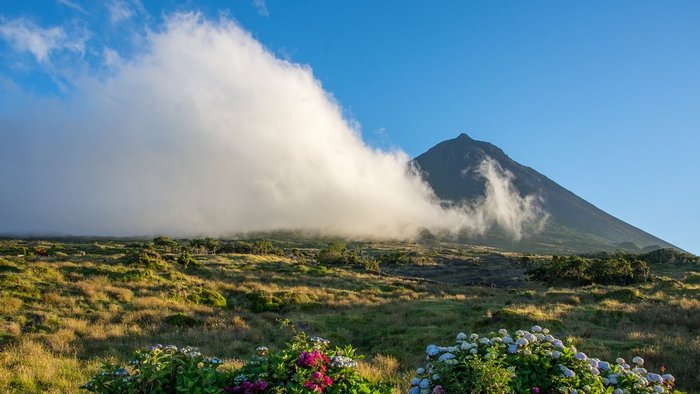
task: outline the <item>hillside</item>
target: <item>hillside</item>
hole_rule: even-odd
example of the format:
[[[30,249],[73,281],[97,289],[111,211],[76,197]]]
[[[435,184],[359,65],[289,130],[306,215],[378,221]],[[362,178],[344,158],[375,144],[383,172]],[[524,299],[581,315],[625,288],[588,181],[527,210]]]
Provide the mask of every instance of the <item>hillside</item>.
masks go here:
[[[63,242],[0,239],[0,393],[75,393],[107,361],[129,362],[133,350],[157,344],[198,347],[202,354],[223,357],[223,368],[235,369],[261,345],[280,348],[290,335],[280,327],[279,319],[289,319],[308,334],[321,336],[339,345],[352,344],[369,357],[360,365],[360,371],[369,378],[389,381],[405,394],[412,371],[423,363],[427,344],[452,342],[456,332],[489,332],[504,328],[511,331],[537,324],[553,329],[553,334],[570,336],[580,350],[605,359],[643,357],[654,371],[662,364],[677,377],[680,389],[700,393],[700,341],[697,334],[700,329],[700,277],[697,260],[683,261],[659,254],[650,266],[654,281],[626,286],[607,285],[581,286],[542,285],[525,279],[523,273],[530,258],[481,248],[444,245],[429,247],[413,243],[358,242],[346,245],[354,256],[374,256],[383,262],[370,270],[354,263],[324,264],[318,261],[327,243],[314,240],[200,242],[196,240],[161,242],[86,240]],[[180,249],[191,252],[191,262],[183,266]]]
[[[489,143],[475,140],[461,133],[457,138],[440,143],[414,159],[426,180],[441,199],[457,202],[466,199],[473,199],[484,195],[486,181],[473,171],[487,157],[494,159],[501,167],[514,175],[514,185],[521,195],[536,194],[542,196],[544,209],[552,216],[543,231],[516,243],[496,231],[492,231],[484,237],[476,238],[463,237],[463,241],[478,243],[523,251],[570,253],[623,249],[633,251],[663,248],[678,248],[605,212],[571,192],[532,168],[522,165],[508,157],[501,149]]]

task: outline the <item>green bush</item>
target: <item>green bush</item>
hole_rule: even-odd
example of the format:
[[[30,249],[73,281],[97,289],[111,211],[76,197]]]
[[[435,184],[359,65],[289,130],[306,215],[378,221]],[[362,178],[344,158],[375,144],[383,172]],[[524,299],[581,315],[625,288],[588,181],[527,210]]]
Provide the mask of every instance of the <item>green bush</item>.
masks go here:
[[[258,347],[258,357],[247,362],[242,368],[231,375],[230,383],[225,389],[227,393],[239,393],[243,394],[256,393],[294,394],[309,393],[345,394],[388,394],[392,392],[390,386],[380,383],[374,384],[361,377],[356,370],[356,360],[363,358],[351,346],[331,348],[328,340],[317,337],[309,337],[302,332],[295,332],[294,339],[279,351],[271,351],[264,347]]]
[[[173,290],[173,297],[180,299],[184,299],[195,304],[205,305],[213,307],[223,308],[227,306],[227,301],[225,297],[217,291],[199,286],[190,285],[185,287],[178,287]]]
[[[513,393],[562,393],[566,394],[583,393],[619,394],[666,393],[674,392],[675,380],[671,374],[662,375],[650,372],[643,368],[644,360],[634,356],[632,367],[619,357],[615,364],[591,357],[577,350],[570,340],[564,341],[556,338],[547,330],[535,325],[530,331],[518,330],[512,335],[504,329],[481,336],[477,334],[458,334],[455,343],[447,347],[431,345],[426,348],[427,366],[416,369],[416,376],[412,379],[409,394],[482,393],[508,394]]]
[[[263,312],[278,312],[282,311],[285,306],[284,301],[279,297],[261,290],[246,294],[251,304],[250,309],[254,312],[258,313]]]
[[[164,322],[167,324],[178,327],[193,327],[199,325],[200,322],[195,318],[181,313],[177,313],[172,315],[165,317]]]
[[[185,268],[188,268],[192,266],[200,265],[200,264],[197,260],[193,258],[189,251],[185,249],[183,249],[177,259],[177,263]]]
[[[558,284],[563,283],[579,285],[599,284],[616,285],[627,285],[645,282],[650,279],[650,271],[648,266],[644,261],[635,259],[631,261],[621,257],[591,259],[580,256],[571,256],[567,257],[554,256],[550,260],[539,263],[536,267],[528,271],[531,279],[551,284]]]
[[[165,263],[160,254],[155,249],[148,247],[128,251],[124,257],[121,260],[124,264],[159,269],[164,268]]]
[[[221,363],[220,359],[204,357],[195,348],[185,347],[180,349],[172,345],[165,346],[157,345],[147,350],[136,351],[128,367],[108,363],[103,365],[100,372],[91,379],[82,388],[91,392],[108,394],[135,393],[158,393],[169,394],[181,393],[204,394],[222,394],[226,376],[216,370]]]

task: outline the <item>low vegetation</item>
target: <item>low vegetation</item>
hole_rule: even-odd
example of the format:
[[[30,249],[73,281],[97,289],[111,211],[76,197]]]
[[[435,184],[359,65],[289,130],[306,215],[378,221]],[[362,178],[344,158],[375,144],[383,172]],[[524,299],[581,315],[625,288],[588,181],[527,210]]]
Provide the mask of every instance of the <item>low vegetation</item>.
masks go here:
[[[556,263],[565,266],[573,258],[503,254],[496,250],[439,243],[422,244],[290,239],[232,241],[222,240],[174,240],[162,238],[150,241],[74,240],[69,242],[14,240],[0,240],[0,392],[75,392],[100,371],[104,363],[124,366],[132,357],[134,349],[145,349],[160,343],[196,347],[201,354],[220,357],[216,372],[236,371],[257,354],[256,348],[264,344],[273,352],[283,351],[294,335],[279,326],[280,319],[288,319],[299,330],[328,339],[342,348],[351,344],[368,357],[357,364],[358,379],[373,385],[384,381],[400,392],[408,392],[415,368],[423,362],[426,345],[447,342],[458,332],[490,332],[503,328],[511,331],[537,324],[548,327],[555,336],[568,335],[577,350],[608,360],[641,356],[650,370],[664,370],[675,375],[678,389],[700,393],[700,262],[668,251],[636,256],[581,256],[591,263],[577,275],[591,280],[529,280],[526,271]],[[612,271],[624,273],[614,280],[596,280],[606,275],[593,268],[596,259],[623,259],[631,267],[621,263]]]

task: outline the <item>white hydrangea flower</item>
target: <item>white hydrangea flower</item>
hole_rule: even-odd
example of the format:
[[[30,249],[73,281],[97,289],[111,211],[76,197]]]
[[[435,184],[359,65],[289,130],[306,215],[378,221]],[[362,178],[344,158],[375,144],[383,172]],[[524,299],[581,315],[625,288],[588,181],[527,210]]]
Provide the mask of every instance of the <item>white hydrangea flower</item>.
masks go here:
[[[527,346],[529,343],[527,339],[521,337],[516,340],[516,344],[520,346]]]
[[[508,335],[508,331],[505,329],[499,329],[498,332],[501,336],[505,336]]]
[[[616,358],[616,363],[619,364],[624,364],[627,362],[622,358]]]
[[[673,375],[669,374],[665,374],[661,376],[664,378],[662,379],[664,379],[671,382],[675,382],[675,377]]]
[[[638,356],[637,356],[633,358],[632,362],[640,366],[644,364],[644,359]]]
[[[517,330],[515,333],[515,335],[519,337],[524,335],[525,334],[524,331],[520,330]]]
[[[623,390],[618,388],[614,390],[613,394],[624,394]]]
[[[541,332],[543,328],[538,325],[534,325],[533,327],[532,325],[531,331],[535,333]]]
[[[467,337],[468,336],[464,333],[459,333],[458,335],[457,333],[456,340],[458,341],[462,341],[466,339]]]
[[[578,360],[587,360],[588,358],[586,354],[582,352],[577,352],[574,357]]]

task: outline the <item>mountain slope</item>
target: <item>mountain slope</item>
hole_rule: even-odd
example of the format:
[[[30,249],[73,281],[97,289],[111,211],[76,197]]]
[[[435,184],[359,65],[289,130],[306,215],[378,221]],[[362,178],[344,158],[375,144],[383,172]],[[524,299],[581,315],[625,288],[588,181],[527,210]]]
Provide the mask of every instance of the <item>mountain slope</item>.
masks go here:
[[[541,233],[530,236],[515,244],[496,230],[477,240],[486,244],[520,250],[551,252],[581,252],[622,249],[635,250],[647,248],[677,248],[672,245],[625,222],[603,211],[531,168],[522,165],[512,160],[499,148],[489,143],[473,140],[465,134],[460,134],[457,138],[442,142],[419,156],[413,161],[422,172],[424,177],[440,198],[456,202],[465,199],[473,199],[484,195],[485,187],[485,180],[474,173],[484,159],[490,157],[499,163],[501,167],[514,175],[513,183],[521,195],[538,194],[544,198],[543,206],[550,215],[550,220]],[[467,238],[463,241],[476,241]]]

